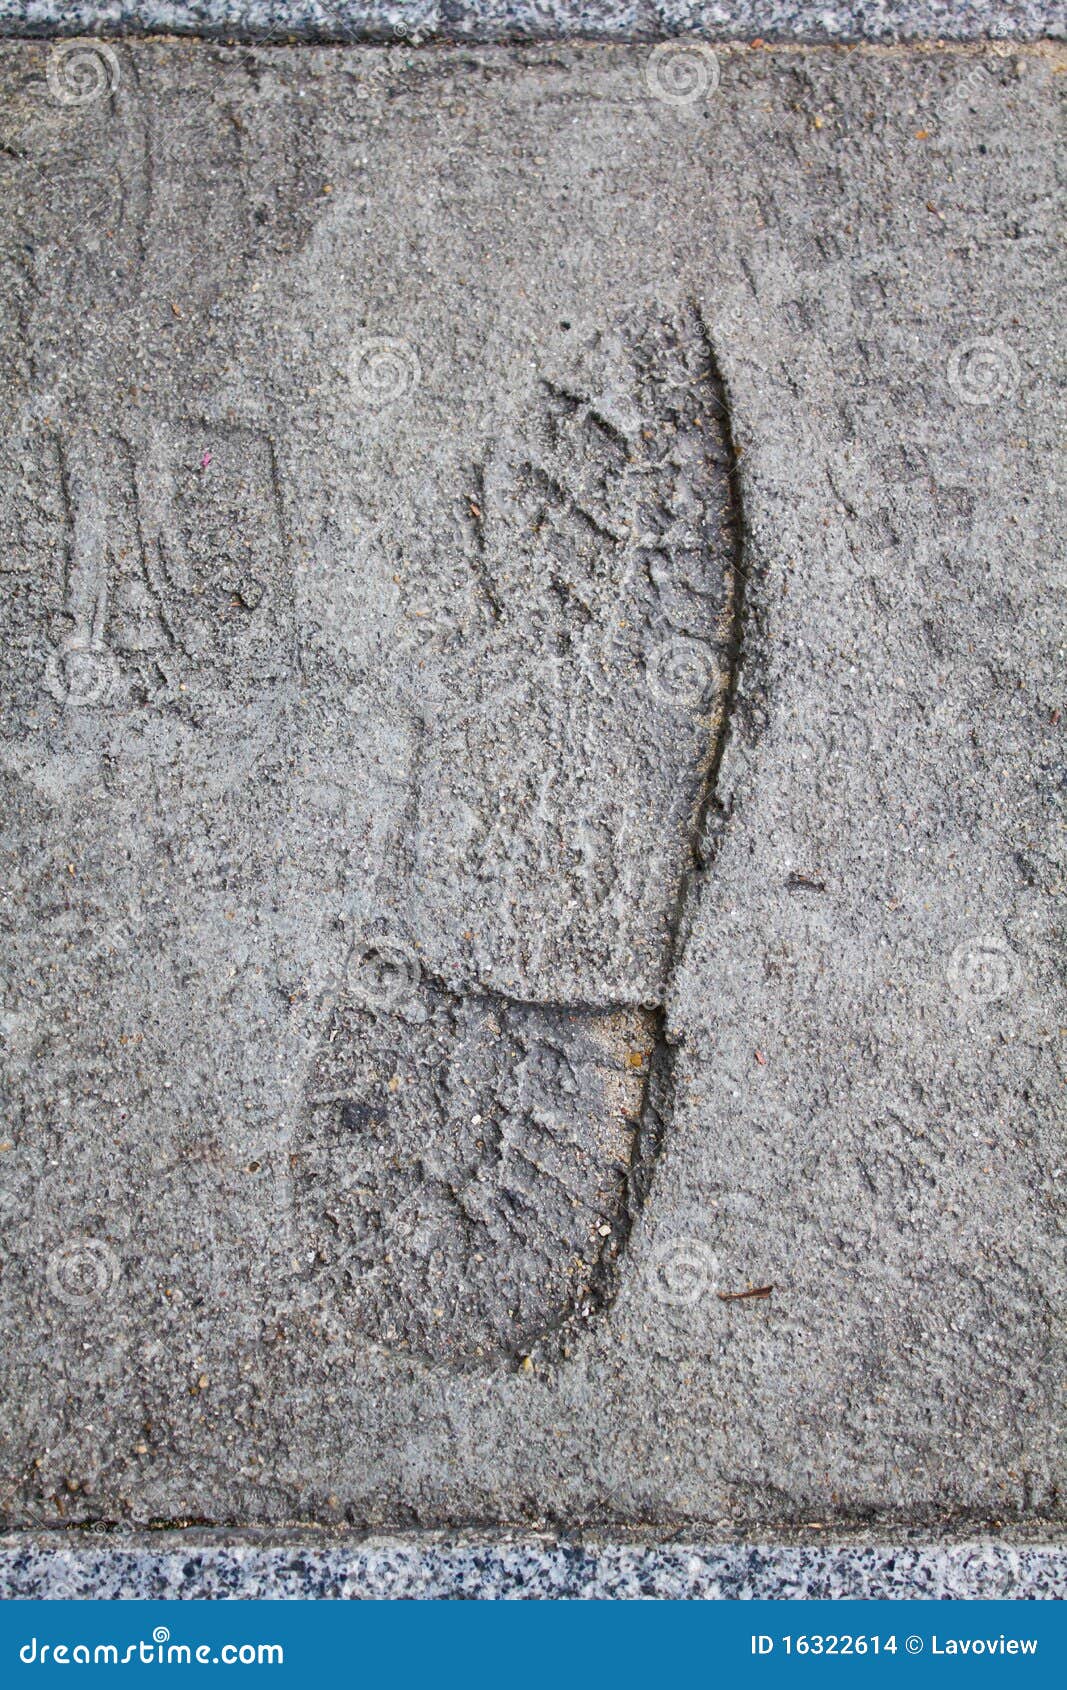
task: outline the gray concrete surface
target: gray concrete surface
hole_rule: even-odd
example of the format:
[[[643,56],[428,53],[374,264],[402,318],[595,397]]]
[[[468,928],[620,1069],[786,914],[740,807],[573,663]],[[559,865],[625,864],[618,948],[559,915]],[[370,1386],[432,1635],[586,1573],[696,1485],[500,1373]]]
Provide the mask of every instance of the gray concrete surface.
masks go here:
[[[1056,807],[1062,689],[1053,133],[1062,59],[1049,46],[1014,53],[605,48],[244,51],[170,42],[68,52],[42,44],[3,47],[0,557],[3,566],[4,1004],[2,1505],[11,1524],[292,1521],[367,1526],[591,1523],[648,1534],[729,1521],[766,1537],[784,1525],[1059,1519],[1061,957],[1052,908],[1063,878]]]
[[[1067,1595],[1067,1556],[1062,1549],[1040,1544],[983,1543],[901,1544],[640,1544],[478,1536],[377,1537],[357,1542],[323,1542],[321,1534],[288,1533],[283,1540],[263,1541],[250,1534],[170,1532],[129,1536],[120,1544],[100,1539],[56,1545],[49,1536],[0,1538],[0,1585],[9,1599],[511,1599],[881,1600],[966,1599],[1063,1600]]]
[[[226,37],[352,41],[367,39],[440,39],[487,41],[581,36],[601,40],[656,39],[689,35],[719,40],[754,38],[789,41],[1035,40],[1045,36],[1063,37],[1064,9],[1052,0],[850,0],[846,5],[817,0],[195,0],[188,4],[151,0],[0,0],[0,30],[12,33],[104,31],[218,34]]]

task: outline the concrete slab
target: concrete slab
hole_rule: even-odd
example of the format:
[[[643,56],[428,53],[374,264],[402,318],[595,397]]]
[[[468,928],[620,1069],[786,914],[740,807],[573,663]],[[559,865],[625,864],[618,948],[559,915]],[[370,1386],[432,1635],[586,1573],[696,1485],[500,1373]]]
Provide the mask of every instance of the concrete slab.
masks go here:
[[[4,570],[4,1024],[3,1503],[10,1522],[596,1523],[655,1534],[689,1523],[1031,1522],[1058,1516],[1058,1129],[1059,649],[1052,134],[1062,62],[1053,51],[613,49],[252,50],[172,43],[66,48],[3,47],[1,556]]]
[[[1063,1550],[1040,1544],[985,1543],[872,1545],[868,1544],[645,1544],[573,1542],[547,1536],[524,1538],[436,1535],[325,1542],[320,1534],[287,1533],[282,1540],[264,1541],[253,1534],[168,1532],[127,1535],[121,1544],[99,1539],[75,1542],[71,1533],[0,1539],[0,1583],[9,1599],[403,1599],[549,1600],[920,1599],[1064,1599],[1067,1594],[1067,1559]]]
[[[0,30],[12,33],[164,32],[255,39],[306,39],[349,42],[377,39],[495,41],[581,37],[597,40],[655,40],[683,35],[719,40],[754,38],[785,41],[1031,40],[1064,34],[1063,9],[1051,0],[851,0],[841,5],[818,0],[191,0],[75,0],[0,0]]]

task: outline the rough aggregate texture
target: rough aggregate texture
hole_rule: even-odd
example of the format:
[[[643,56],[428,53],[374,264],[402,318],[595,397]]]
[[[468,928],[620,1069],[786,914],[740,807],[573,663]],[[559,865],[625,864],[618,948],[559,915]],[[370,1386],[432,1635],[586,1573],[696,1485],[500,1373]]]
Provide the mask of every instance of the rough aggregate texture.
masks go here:
[[[1065,1599],[1067,1580],[1064,1551],[1047,1546],[976,1543],[919,1546],[671,1544],[570,1543],[546,1538],[519,1540],[448,1538],[371,1539],[354,1545],[324,1545],[295,1535],[284,1543],[213,1542],[195,1534],[169,1533],[148,1542],[57,1547],[46,1539],[0,1539],[0,1584],[10,1599],[461,1599],[465,1600],[796,1599]]]
[[[1054,925],[1060,689],[1054,194],[1057,52],[720,51],[717,78],[677,83],[647,47],[381,51],[112,44],[70,82],[46,43],[1,49],[0,256],[4,1086],[1,1497],[10,1521],[602,1522],[645,1530],[689,1521],[1028,1520],[1059,1515],[1057,1194],[1062,952]]]
[[[483,41],[575,37],[607,40],[658,39],[689,35],[711,39],[760,38],[772,40],[825,41],[949,39],[1033,40],[1063,34],[1063,9],[1051,0],[853,0],[848,4],[830,4],[823,0],[195,0],[187,5],[151,0],[0,0],[0,29],[15,34],[42,32],[142,31],[282,39],[294,34],[301,38],[346,41],[405,38]]]

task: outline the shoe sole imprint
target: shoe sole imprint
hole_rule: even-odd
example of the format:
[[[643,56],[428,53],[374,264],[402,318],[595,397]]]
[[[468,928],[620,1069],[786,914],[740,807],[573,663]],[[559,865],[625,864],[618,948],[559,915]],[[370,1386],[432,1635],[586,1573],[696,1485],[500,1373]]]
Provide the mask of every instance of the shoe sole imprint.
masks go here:
[[[672,316],[644,311],[598,343],[563,377],[542,380],[527,426],[474,467],[466,497],[473,518],[469,559],[490,616],[490,634],[471,652],[445,632],[426,646],[438,697],[426,728],[403,847],[410,898],[403,920],[386,911],[359,935],[312,1066],[292,1162],[296,1222],[313,1300],[369,1341],[460,1370],[568,1354],[575,1335],[612,1301],[628,1234],[646,1197],[671,1110],[672,1061],[663,1011],[719,763],[739,644],[741,529],[726,395],[701,318],[690,308]]]

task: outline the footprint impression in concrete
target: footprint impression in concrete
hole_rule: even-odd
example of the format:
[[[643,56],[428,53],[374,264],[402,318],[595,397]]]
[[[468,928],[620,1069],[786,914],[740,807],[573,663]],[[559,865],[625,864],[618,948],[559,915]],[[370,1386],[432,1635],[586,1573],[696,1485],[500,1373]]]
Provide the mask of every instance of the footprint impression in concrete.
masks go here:
[[[297,1225],[317,1293],[367,1339],[441,1362],[471,1366],[568,1346],[571,1334],[609,1300],[633,1217],[645,1194],[670,1109],[670,1064],[662,1009],[699,828],[717,758],[736,647],[738,525],[725,397],[699,317],[646,311],[599,340],[565,373],[540,380],[522,433],[503,440],[470,471],[468,561],[482,599],[483,629],[473,641],[450,623],[448,603],[433,605],[418,656],[421,684],[411,793],[386,884],[404,887],[404,904],[377,911],[356,935],[313,1058],[293,1157]]]

